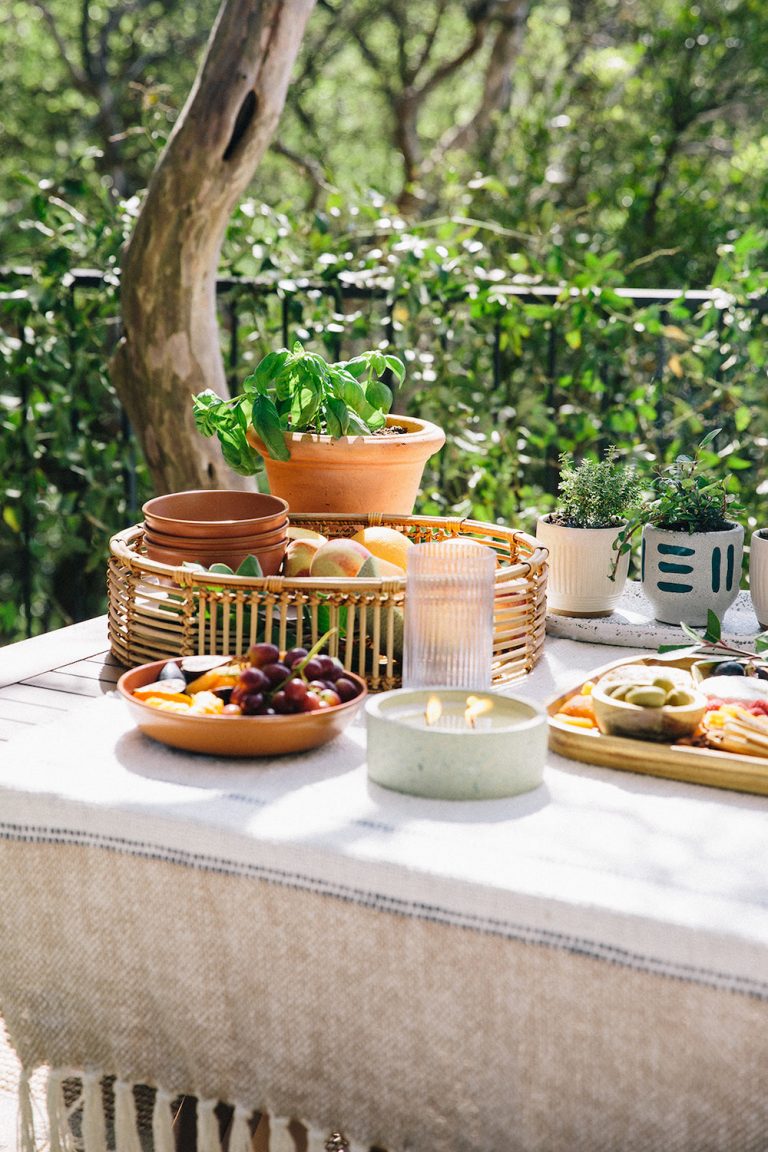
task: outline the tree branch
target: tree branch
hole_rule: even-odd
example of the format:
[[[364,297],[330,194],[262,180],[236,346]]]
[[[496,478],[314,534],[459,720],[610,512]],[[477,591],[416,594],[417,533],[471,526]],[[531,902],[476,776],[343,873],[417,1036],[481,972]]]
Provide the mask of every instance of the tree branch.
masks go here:
[[[528,7],[528,0],[509,0],[499,18],[499,26],[491,51],[485,74],[482,95],[476,110],[466,123],[453,127],[444,134],[432,152],[423,170],[425,174],[436,169],[451,149],[470,150],[491,125],[493,114],[507,107],[511,92],[511,77],[514,64],[520,53]]]

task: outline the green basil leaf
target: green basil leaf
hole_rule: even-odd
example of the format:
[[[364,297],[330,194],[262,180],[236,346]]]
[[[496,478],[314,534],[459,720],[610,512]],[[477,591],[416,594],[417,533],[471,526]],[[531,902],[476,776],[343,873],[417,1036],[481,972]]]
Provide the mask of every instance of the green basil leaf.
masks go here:
[[[204,436],[209,437],[216,433],[219,422],[227,417],[228,405],[218,394],[211,389],[207,389],[193,396],[193,414],[197,430]]]
[[[378,430],[386,425],[386,415],[380,411],[375,411],[372,415],[366,422],[368,429],[372,432],[378,431]]]
[[[345,362],[340,365],[354,377],[360,377],[368,368],[368,363],[366,359],[362,357],[357,357]]]
[[[370,433],[371,429],[368,423],[353,411],[349,409],[348,413],[347,434],[359,434],[366,435]]]
[[[274,459],[286,461],[290,458],[290,453],[286,444],[283,429],[277,409],[273,401],[268,396],[258,395],[253,400],[252,423],[257,434],[266,446],[268,454]]]
[[[307,364],[303,364],[297,374],[298,380],[291,399],[290,416],[291,427],[299,431],[307,430],[316,416],[323,394],[322,383],[318,376]]]
[[[398,385],[402,384],[405,378],[405,366],[402,360],[393,355],[389,354],[385,356],[386,366],[392,373],[395,378]]]
[[[393,395],[391,389],[381,380],[373,379],[366,384],[365,393],[366,397],[372,408],[386,414],[390,411],[393,400]]]
[[[236,427],[227,429],[218,428],[217,435],[225,461],[234,471],[247,476],[254,475],[261,471],[263,467],[260,455],[249,445],[243,429]]]
[[[333,438],[338,438],[346,434],[349,421],[349,414],[346,404],[336,397],[328,396],[325,405],[326,424],[329,435]]]
[[[364,388],[355,378],[344,371],[340,371],[335,374],[334,386],[336,395],[351,409],[367,421],[374,411],[367,399]]]
[[[290,355],[287,349],[283,349],[267,354],[259,363],[254,370],[245,380],[243,385],[244,391],[256,390],[264,393],[273,386],[280,375]]]

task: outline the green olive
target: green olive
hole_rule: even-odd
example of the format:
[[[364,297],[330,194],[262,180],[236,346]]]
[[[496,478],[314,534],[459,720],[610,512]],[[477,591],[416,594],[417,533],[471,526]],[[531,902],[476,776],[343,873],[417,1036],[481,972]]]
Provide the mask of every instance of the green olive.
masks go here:
[[[625,697],[626,702],[642,707],[661,708],[665,703],[667,694],[664,689],[649,684],[645,684],[630,688]]]
[[[666,701],[666,705],[672,707],[679,707],[692,704],[694,699],[692,695],[683,689],[678,688],[668,694]]]

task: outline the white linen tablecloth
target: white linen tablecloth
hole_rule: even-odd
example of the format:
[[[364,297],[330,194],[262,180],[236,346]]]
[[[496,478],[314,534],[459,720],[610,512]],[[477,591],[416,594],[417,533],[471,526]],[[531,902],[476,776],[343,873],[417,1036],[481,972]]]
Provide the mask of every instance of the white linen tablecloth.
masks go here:
[[[576,764],[550,754],[542,787],[514,799],[465,803],[429,801],[386,792],[366,780],[364,722],[315,753],[264,762],[229,761],[174,752],[140,735],[119,700],[107,698],[53,729],[41,729],[8,744],[0,772],[0,924],[0,1006],[26,1070],[48,1062],[60,1078],[78,1070],[177,1092],[306,1119],[314,1132],[342,1125],[359,1140],[398,1149],[517,1149],[666,1152],[768,1149],[768,1108],[758,1087],[768,1051],[768,800]],[[514,693],[539,702],[621,652],[548,639],[540,666]]]

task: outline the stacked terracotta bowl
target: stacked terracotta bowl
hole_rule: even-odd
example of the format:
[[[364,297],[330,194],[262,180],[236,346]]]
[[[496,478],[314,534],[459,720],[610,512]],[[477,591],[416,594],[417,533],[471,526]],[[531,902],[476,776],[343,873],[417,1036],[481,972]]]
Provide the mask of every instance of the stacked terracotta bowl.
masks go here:
[[[226,564],[234,571],[248,555],[258,558],[264,576],[278,573],[287,546],[288,504],[278,497],[256,492],[217,490],[195,490],[168,494],[151,499],[143,505],[145,523],[144,538],[147,557],[162,563],[178,566],[185,560],[209,567],[216,562]]]

